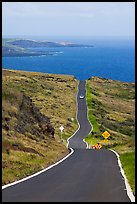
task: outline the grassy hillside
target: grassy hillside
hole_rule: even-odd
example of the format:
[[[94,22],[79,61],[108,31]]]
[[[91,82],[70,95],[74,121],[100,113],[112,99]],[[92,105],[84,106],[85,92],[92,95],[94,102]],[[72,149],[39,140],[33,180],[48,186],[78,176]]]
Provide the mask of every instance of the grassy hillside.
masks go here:
[[[120,154],[120,158],[122,162],[123,167],[132,187],[132,189],[135,193],[135,162],[134,158],[135,154],[135,99],[135,83],[129,83],[113,80],[106,79],[97,77],[93,77],[87,81],[86,86],[87,90],[87,94],[88,114],[89,119],[93,126],[93,131],[87,136],[85,140],[92,146],[98,142],[102,144],[106,148],[110,148],[116,151]],[[108,138],[108,142],[105,142],[102,133],[107,130],[110,133],[110,137]]]
[[[76,97],[78,81],[72,76],[58,75],[18,71],[3,69],[2,72],[2,184],[6,184],[24,177],[46,167],[60,159],[69,152],[66,147],[66,139],[74,133],[78,127],[76,119]],[[59,127],[63,124],[64,130],[62,135],[63,141],[61,138]],[[54,127],[54,136],[51,134]]]

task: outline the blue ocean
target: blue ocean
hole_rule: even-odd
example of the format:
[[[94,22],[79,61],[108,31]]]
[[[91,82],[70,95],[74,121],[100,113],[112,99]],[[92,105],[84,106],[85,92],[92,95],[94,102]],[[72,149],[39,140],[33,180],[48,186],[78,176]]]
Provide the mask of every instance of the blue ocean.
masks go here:
[[[81,80],[85,80],[93,76],[96,76],[115,80],[119,80],[125,82],[135,82],[135,57],[134,40],[130,39],[77,39],[69,39],[69,41],[76,43],[86,44],[93,45],[93,47],[63,47],[41,48],[33,48],[46,51],[51,51],[54,55],[49,55],[22,57],[2,57],[2,68],[6,68],[10,69],[21,70],[36,72],[50,73],[57,74],[73,75],[76,79]]]

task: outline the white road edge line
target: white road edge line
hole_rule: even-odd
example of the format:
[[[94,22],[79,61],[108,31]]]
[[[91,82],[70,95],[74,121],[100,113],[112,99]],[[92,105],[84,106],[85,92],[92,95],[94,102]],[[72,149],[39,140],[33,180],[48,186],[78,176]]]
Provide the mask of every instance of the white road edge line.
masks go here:
[[[77,118],[78,108],[77,95],[78,97],[79,88],[77,87],[76,101],[76,119],[78,123],[78,128],[74,133],[74,134],[67,139],[67,149],[69,145],[69,139],[70,139],[77,133],[80,128],[80,125]],[[80,83],[80,82],[79,81],[79,83]],[[78,86],[79,86],[79,85],[78,84]],[[74,150],[74,149],[73,148],[73,150]]]
[[[131,201],[131,202],[135,202],[135,196],[134,196],[131,188],[129,184],[123,169],[121,163],[119,156],[119,154],[115,151],[111,149],[109,150],[113,152],[116,154],[118,160],[118,164],[120,168],[120,171],[123,177],[123,179],[125,182],[127,193]],[[90,124],[92,128],[89,134],[93,131],[93,127],[91,123],[90,122],[90,120],[89,122]],[[87,119],[89,120],[89,118]],[[87,107],[88,109],[88,106]],[[88,111],[87,112],[88,114]]]
[[[78,103],[77,98],[79,90],[80,89],[78,89],[76,97],[76,105],[77,103],[76,108],[77,106],[76,113],[76,119],[78,123],[79,126],[75,133],[70,137],[67,139],[67,143],[68,141],[67,146],[68,148],[69,143],[69,139],[73,137],[80,128],[80,126],[79,122],[77,118],[78,108]],[[88,105],[87,107],[87,118],[92,128],[93,130],[93,128],[89,120],[88,115]],[[84,140],[86,139],[84,137],[83,142],[85,142],[87,146],[86,149],[90,148],[89,147],[88,143]],[[87,106],[87,102],[86,100],[86,104]],[[92,131],[91,129],[90,133]],[[79,82],[80,84],[80,81]],[[85,88],[86,90],[86,87]]]
[[[72,154],[74,153],[74,149],[70,148],[69,148],[71,152],[65,157],[60,160],[54,164],[49,166],[49,167],[46,168],[38,172],[24,178],[14,182],[7,184],[3,186],[2,185],[2,190],[13,185],[15,185],[19,183],[29,179],[38,175],[48,170],[62,162],[66,159]],[[68,144],[67,142],[67,149],[68,147],[69,139],[74,136],[76,132],[80,129],[80,126],[78,120],[77,121],[79,126],[78,128],[72,136],[67,139]],[[76,95],[76,108],[77,106],[76,111],[76,120],[77,118],[78,107],[77,104],[77,98],[78,92]]]
[[[71,148],[70,147],[71,151],[67,156],[55,163],[56,164],[51,165],[45,169],[42,170],[38,172],[26,177],[22,179],[9,184],[7,184],[3,186],[2,185],[2,189],[4,189],[11,186],[19,183],[29,179],[38,175],[44,172],[57,165],[62,162],[70,156],[70,155],[75,151]]]
[[[126,187],[127,193],[131,201],[131,202],[135,202],[135,196],[134,196],[131,188],[129,184],[123,169],[121,163],[119,156],[119,154],[115,151],[111,149],[109,150],[113,152],[116,154],[118,160],[118,164],[120,168],[120,171],[124,179]]]
[[[74,153],[74,149],[70,148],[69,148],[71,151],[67,156],[55,163],[56,164],[51,165],[45,169],[42,170],[36,173],[26,177],[22,179],[9,184],[7,184],[3,186],[2,185],[2,189],[4,189],[13,185],[15,185],[19,183],[29,179],[38,175],[48,170],[62,162],[66,159],[72,154]],[[135,198],[133,194],[130,186],[122,168],[118,153],[113,150],[109,150],[115,153],[117,155],[118,161],[119,167],[120,165],[121,172],[124,178],[127,191],[127,193],[131,201],[131,202],[135,202]],[[77,121],[79,126],[78,128],[73,135],[67,139],[67,146],[68,148],[69,140],[72,137],[73,137],[80,128],[80,124],[79,123],[77,119]],[[76,114],[76,120],[77,118],[78,106],[77,105]],[[87,145],[87,149],[88,147],[88,143],[85,141],[84,140],[86,139],[84,138],[83,140]],[[91,124],[88,117],[88,111],[87,112],[87,117],[90,124]],[[92,128],[89,134],[92,132],[93,128],[92,124],[91,126]],[[77,95],[79,94],[76,94],[76,102],[77,100]],[[88,106],[87,105],[87,110],[88,110]],[[87,104],[87,100],[86,103]]]
[[[87,111],[87,118],[90,124],[91,128],[91,131],[87,134],[90,134],[93,130],[93,126],[90,121],[89,118],[88,113],[89,111],[87,103],[87,99],[86,101]],[[89,144],[85,141],[85,137],[83,140],[86,142],[88,150],[89,148],[90,150],[90,148]],[[86,89],[87,79],[86,81],[85,87]],[[87,93],[87,88],[86,90],[86,95]]]

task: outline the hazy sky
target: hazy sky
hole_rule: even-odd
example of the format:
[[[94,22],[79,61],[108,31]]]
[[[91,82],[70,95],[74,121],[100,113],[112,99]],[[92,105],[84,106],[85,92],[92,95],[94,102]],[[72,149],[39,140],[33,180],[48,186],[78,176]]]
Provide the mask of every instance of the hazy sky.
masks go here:
[[[31,35],[64,36],[126,36],[135,36],[135,2],[2,2],[2,35]]]

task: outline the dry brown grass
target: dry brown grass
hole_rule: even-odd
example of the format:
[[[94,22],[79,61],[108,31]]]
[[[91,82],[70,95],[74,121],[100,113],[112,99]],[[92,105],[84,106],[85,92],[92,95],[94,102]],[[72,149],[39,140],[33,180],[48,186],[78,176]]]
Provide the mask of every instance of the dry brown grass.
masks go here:
[[[2,154],[2,183],[5,184],[21,178],[31,174],[54,163],[63,157],[69,152],[66,146],[66,139],[72,135],[76,130],[78,126],[76,119],[76,97],[78,81],[72,76],[59,75],[20,71],[11,70],[3,69],[2,72],[2,123],[3,127],[2,132],[3,147]],[[48,134],[44,135],[42,132],[39,137],[34,130],[40,131],[38,124],[30,121],[35,121],[30,114],[30,111],[26,109],[28,115],[24,112],[29,123],[26,125],[27,131],[23,133],[16,130],[16,126],[24,121],[25,125],[25,119],[23,116],[23,112],[21,113],[20,107],[23,98],[23,94],[27,95],[32,99],[32,103],[37,107],[38,107],[40,112],[50,118],[50,121],[55,130],[55,139],[52,139]],[[64,142],[62,142],[59,128],[61,124],[64,126],[64,132],[61,136],[64,138]],[[74,117],[74,121],[70,120]]]

